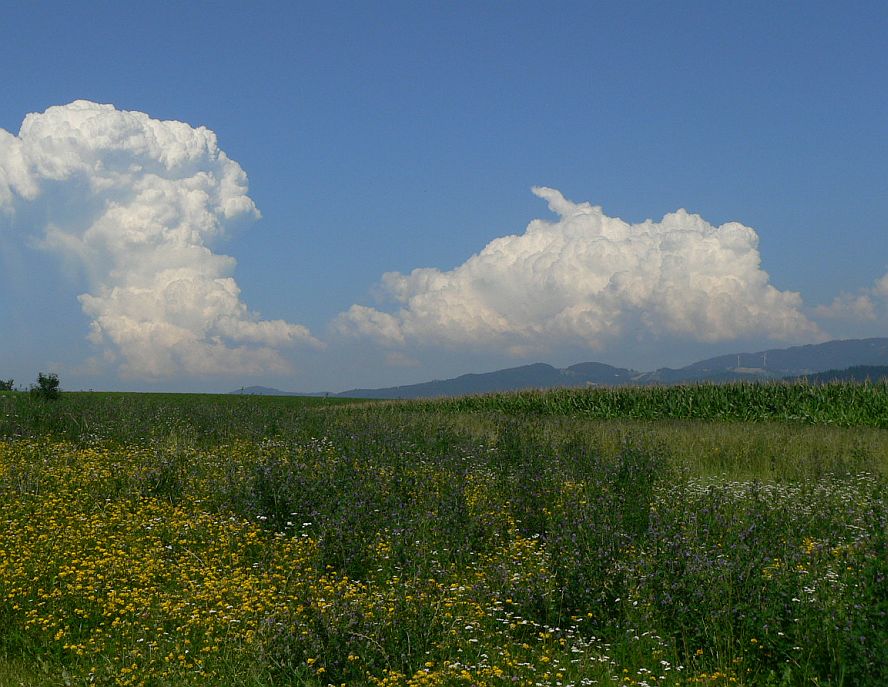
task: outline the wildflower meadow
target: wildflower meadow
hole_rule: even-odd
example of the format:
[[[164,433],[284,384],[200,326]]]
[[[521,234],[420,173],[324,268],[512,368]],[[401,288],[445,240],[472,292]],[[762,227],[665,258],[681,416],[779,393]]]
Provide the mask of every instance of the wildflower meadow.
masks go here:
[[[840,388],[774,384],[536,393],[424,402],[353,402],[341,400],[233,396],[67,393],[52,401],[23,393],[0,392],[0,687],[57,685],[418,686],[749,685],[888,685],[888,422],[888,388],[882,385]]]

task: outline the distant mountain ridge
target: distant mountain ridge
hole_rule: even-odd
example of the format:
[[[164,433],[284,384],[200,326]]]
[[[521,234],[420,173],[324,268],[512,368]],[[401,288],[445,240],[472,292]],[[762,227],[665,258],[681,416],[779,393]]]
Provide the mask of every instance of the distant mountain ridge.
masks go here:
[[[808,376],[823,372],[861,366],[888,366],[888,338],[837,340],[822,343],[748,353],[736,353],[702,360],[678,369],[663,368],[650,372],[640,372],[596,362],[581,363],[560,369],[544,363],[537,363],[485,373],[467,374],[451,379],[431,381],[417,384],[371,389],[356,389],[334,394],[285,392],[268,387],[247,387],[231,392],[237,394],[318,396],[388,399],[409,399],[476,394],[527,389],[546,389],[562,387],[611,386],[630,384],[667,384],[781,379]]]
[[[875,383],[888,381],[888,366],[859,365],[843,369],[832,369],[799,377],[792,377],[786,379],[789,381],[806,381],[814,384],[850,381]]]
[[[406,399],[488,393],[499,391],[511,391],[530,388],[545,389],[560,387],[581,387],[593,385],[616,385],[630,383],[639,372],[600,363],[591,362],[577,364],[564,369],[559,369],[544,363],[538,363],[486,373],[462,375],[448,380],[438,380],[417,384],[377,389],[354,389],[338,395],[356,398],[369,398]]]
[[[833,340],[824,343],[746,353],[729,354],[699,361],[678,369],[665,368],[643,375],[637,381],[641,383],[677,383],[699,381],[723,381],[759,379],[778,379],[808,375],[813,373],[862,365],[888,365],[888,338],[869,338],[867,339]]]
[[[263,386],[250,386],[229,392],[230,394],[245,395],[276,396],[307,396],[326,395],[322,393],[318,394],[314,393],[286,392],[276,388]]]

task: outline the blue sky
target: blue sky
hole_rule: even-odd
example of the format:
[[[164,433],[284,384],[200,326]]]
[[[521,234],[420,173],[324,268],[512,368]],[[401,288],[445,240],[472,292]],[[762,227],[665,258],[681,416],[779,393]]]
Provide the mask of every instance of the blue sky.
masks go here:
[[[888,79],[888,6],[884,3],[131,3],[7,3],[0,60],[6,71],[0,126],[13,142],[0,150],[0,374],[27,383],[41,370],[56,369],[67,388],[223,390],[256,383],[305,390],[391,385],[540,361],[563,365],[590,359],[647,370],[724,352],[888,333]],[[215,131],[218,147],[190,163],[217,179],[232,171],[218,150],[246,174],[237,194],[258,207],[221,218],[179,253],[180,237],[149,255],[114,244],[121,213],[103,216],[102,209],[126,196],[123,176],[103,176],[118,160],[168,159],[162,149],[103,148],[91,135],[120,125],[119,112],[145,113],[132,127],[173,120]],[[86,139],[60,145],[70,102],[113,104],[78,134]],[[31,151],[21,171],[35,184],[29,196],[19,184],[3,199],[19,149]],[[24,118],[61,107],[27,138],[19,134]],[[190,316],[169,309],[171,293],[187,298]],[[123,210],[127,217],[145,217],[144,198]],[[160,279],[166,259],[187,271]],[[64,173],[46,162],[47,154],[66,160]],[[200,262],[207,252],[237,260]]]

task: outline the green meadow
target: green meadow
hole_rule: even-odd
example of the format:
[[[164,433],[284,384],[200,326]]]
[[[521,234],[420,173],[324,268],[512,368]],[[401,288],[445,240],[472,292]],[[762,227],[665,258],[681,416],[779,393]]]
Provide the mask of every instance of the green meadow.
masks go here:
[[[653,685],[888,685],[888,387],[883,384],[736,384],[530,392],[414,402],[375,402],[314,398],[156,394],[63,393],[56,401],[0,391],[0,686],[99,685],[506,686]]]

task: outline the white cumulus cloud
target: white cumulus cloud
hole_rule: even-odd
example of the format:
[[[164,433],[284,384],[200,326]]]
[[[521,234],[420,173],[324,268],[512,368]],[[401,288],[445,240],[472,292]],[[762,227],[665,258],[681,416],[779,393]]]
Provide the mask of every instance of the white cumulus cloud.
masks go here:
[[[563,345],[600,349],[615,346],[629,337],[664,338],[701,342],[716,342],[751,337],[790,341],[823,338],[821,330],[802,313],[799,293],[776,290],[761,267],[757,232],[736,222],[713,226],[699,216],[680,209],[656,221],[633,224],[605,215],[600,207],[570,201],[551,188],[532,189],[559,218],[554,221],[533,220],[522,234],[499,237],[450,272],[432,268],[415,269],[409,274],[385,273],[380,289],[396,305],[387,312],[358,304],[336,317],[335,327],[340,333],[371,338],[393,348],[405,343],[459,347],[499,347],[518,356]]]
[[[304,326],[279,320],[263,320],[244,304],[232,275],[236,260],[210,250],[212,240],[223,235],[232,221],[259,218],[259,213],[249,196],[245,171],[219,148],[214,132],[180,122],[154,120],[146,114],[81,100],[26,116],[17,136],[0,129],[0,211],[10,217],[12,226],[31,233],[34,245],[58,252],[81,268],[90,280],[91,291],[78,297],[85,313],[92,319],[90,339],[108,348],[126,376],[162,378],[180,374],[202,375],[284,371],[289,367],[277,348],[294,343],[320,344]]]
[[[815,314],[824,319],[835,321],[845,324],[862,324],[883,321],[888,318],[888,273],[876,280],[870,287],[861,289],[855,293],[842,292],[828,305],[820,305],[815,308]]]

